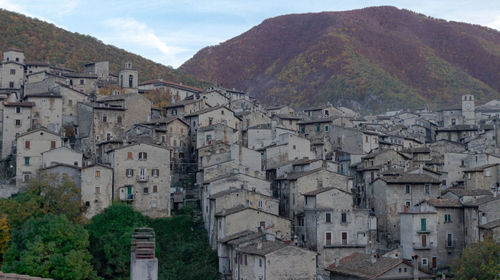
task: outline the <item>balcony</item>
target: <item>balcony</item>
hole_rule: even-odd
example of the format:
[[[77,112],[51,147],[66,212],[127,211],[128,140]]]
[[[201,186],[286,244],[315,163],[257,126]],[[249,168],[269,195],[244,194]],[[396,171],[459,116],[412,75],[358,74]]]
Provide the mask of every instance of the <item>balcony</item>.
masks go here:
[[[125,196],[121,196],[120,199],[123,201],[127,201],[129,202],[134,200],[134,195],[132,194],[125,194]]]
[[[418,244],[414,242],[413,245],[413,249],[416,250],[431,250],[433,246],[433,243],[435,242],[430,242],[425,244],[419,243]]]
[[[420,228],[422,229],[418,229],[417,232],[419,234],[428,234],[432,231],[428,228]]]
[[[149,180],[149,175],[137,175],[136,177],[136,181],[139,182],[148,182]]]

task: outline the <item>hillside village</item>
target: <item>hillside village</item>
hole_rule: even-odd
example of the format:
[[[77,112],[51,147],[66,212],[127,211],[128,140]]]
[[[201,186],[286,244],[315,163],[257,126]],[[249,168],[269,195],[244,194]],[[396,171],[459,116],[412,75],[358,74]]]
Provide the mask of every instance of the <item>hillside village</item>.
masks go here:
[[[139,73],[130,62],[125,62],[120,73],[110,73],[108,62],[95,62],[86,65],[83,73],[42,62],[29,62],[20,49],[4,50],[0,66],[1,154],[3,165],[0,195],[5,198],[22,191],[32,182],[45,178],[74,181],[81,191],[82,212],[90,219],[111,205],[113,201],[122,201],[148,217],[167,217],[184,206],[194,207],[203,221],[211,248],[217,252],[221,279],[370,279],[384,276],[393,279],[429,279],[448,272],[450,265],[467,246],[478,243],[490,235],[500,244],[500,121],[500,101],[494,100],[479,104],[473,95],[462,95],[461,106],[434,111],[426,109],[393,111],[378,115],[367,115],[330,104],[298,110],[287,105],[265,106],[242,91],[217,87],[201,89],[161,79],[139,82]],[[159,107],[145,96],[162,91],[169,99],[166,106]]]

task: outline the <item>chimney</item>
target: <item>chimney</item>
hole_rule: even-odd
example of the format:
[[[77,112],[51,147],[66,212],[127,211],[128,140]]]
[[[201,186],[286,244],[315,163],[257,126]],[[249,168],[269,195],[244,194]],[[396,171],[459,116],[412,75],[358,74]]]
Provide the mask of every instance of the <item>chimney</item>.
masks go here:
[[[257,243],[257,249],[260,250],[262,249],[262,240],[259,240]]]
[[[158,260],[155,256],[155,234],[152,228],[136,228],[132,236],[131,247],[130,280],[144,280],[142,279],[154,280],[158,280]]]

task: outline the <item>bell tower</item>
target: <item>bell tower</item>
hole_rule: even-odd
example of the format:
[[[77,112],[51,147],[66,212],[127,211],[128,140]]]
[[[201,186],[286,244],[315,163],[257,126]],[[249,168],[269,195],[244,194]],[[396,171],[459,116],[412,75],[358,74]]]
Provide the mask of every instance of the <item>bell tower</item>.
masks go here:
[[[475,120],[475,105],[474,96],[469,94],[462,96],[462,115],[464,120],[464,124],[467,124],[472,125],[476,123]]]

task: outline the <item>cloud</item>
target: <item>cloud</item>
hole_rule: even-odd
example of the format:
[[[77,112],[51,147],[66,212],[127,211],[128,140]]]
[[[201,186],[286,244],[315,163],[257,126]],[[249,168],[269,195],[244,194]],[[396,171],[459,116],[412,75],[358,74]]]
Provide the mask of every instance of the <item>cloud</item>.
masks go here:
[[[183,63],[184,60],[178,55],[189,50],[181,47],[168,45],[165,40],[156,35],[154,31],[145,24],[132,18],[111,18],[103,22],[104,26],[108,27],[110,30],[103,36],[103,40],[129,50],[134,51],[139,54],[162,63],[176,67]]]
[[[493,20],[485,25],[489,27],[497,30],[500,31],[500,16],[498,16]]]

